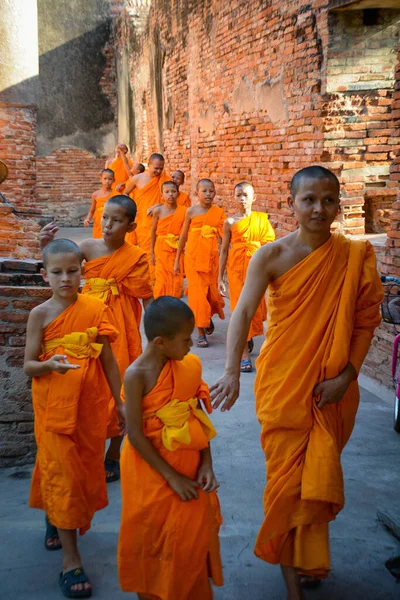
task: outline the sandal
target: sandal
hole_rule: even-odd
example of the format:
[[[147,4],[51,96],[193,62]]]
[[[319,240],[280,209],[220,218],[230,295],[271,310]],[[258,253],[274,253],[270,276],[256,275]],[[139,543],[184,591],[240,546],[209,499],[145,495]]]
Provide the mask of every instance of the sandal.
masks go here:
[[[49,522],[47,515],[46,514],[45,519],[46,529],[44,541],[45,548],[49,551],[53,551],[61,549],[62,545],[60,540],[58,544],[48,545],[49,540],[59,539],[57,528]]]
[[[250,360],[246,359],[242,359],[241,362],[240,367],[240,371],[244,373],[251,373],[253,370],[252,364]]]
[[[203,336],[199,336],[197,340],[197,347],[202,348],[208,348],[209,346],[206,336],[205,335]]]
[[[314,576],[308,575],[300,575],[300,583],[301,587],[311,589],[319,587],[321,584],[321,579],[318,578]]]
[[[106,472],[106,482],[109,483],[117,481],[120,479],[120,466],[119,461],[117,461],[110,459],[106,459],[104,463]],[[110,475],[107,473],[109,472],[113,473]]]
[[[250,353],[253,351],[254,347],[254,341],[252,337],[247,343],[248,347],[249,354]]]
[[[205,329],[207,335],[212,335],[215,329],[215,326],[212,319],[210,319],[210,323],[209,327]]]
[[[70,598],[88,598],[92,596],[92,589],[72,590],[71,591],[71,587],[78,584],[90,583],[88,578],[83,568],[79,567],[69,571],[65,573],[60,573],[59,579],[59,583],[62,592],[65,597]]]
[[[385,566],[393,577],[400,581],[400,555],[396,556],[389,559],[385,562]]]

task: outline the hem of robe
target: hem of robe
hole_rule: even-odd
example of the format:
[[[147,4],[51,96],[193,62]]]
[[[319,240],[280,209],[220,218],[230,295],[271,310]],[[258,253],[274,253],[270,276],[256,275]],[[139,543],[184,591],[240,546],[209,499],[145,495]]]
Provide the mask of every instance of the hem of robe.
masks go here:
[[[45,507],[42,503],[29,501],[29,507],[32,508],[37,509],[45,511],[46,515],[51,523],[53,525],[57,528],[69,530],[79,530],[79,533],[82,537],[91,527],[91,522],[94,516],[94,514],[87,524],[71,524],[71,522],[60,521],[58,518],[53,516],[50,509]],[[95,513],[102,510],[108,506],[108,500],[98,505],[95,510]]]

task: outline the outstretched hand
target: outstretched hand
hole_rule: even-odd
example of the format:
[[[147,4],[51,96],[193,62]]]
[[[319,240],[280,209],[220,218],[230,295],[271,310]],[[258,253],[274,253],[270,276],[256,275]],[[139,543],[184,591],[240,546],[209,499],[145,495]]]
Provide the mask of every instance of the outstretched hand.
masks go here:
[[[240,390],[240,386],[239,375],[235,375],[226,373],[210,388],[210,394],[213,409],[217,409],[222,403],[221,412],[229,411],[232,407],[239,396]]]
[[[51,242],[54,238],[56,233],[58,232],[59,228],[55,223],[49,223],[42,228],[39,233],[39,237],[40,245],[42,249]]]

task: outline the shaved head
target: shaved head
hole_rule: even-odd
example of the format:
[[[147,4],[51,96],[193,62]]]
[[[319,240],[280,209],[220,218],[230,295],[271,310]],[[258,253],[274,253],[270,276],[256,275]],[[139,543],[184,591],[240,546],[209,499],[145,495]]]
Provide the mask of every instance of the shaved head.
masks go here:
[[[293,199],[298,192],[299,188],[302,183],[304,179],[330,179],[334,183],[337,188],[338,194],[340,191],[340,183],[337,177],[333,172],[328,169],[317,165],[304,168],[295,173],[290,183],[290,192]]]
[[[67,239],[57,239],[52,241],[43,249],[42,256],[43,265],[46,270],[49,261],[51,257],[57,254],[75,254],[80,263],[82,263],[83,258],[81,250],[77,244],[71,240]]]
[[[136,204],[129,196],[121,194],[119,195],[113,196],[105,203],[109,205],[111,204],[116,205],[120,207],[124,210],[129,221],[130,222],[134,221],[136,217],[137,212],[137,208]]]
[[[159,160],[165,162],[164,156],[158,153],[154,153],[150,156],[149,160],[149,164],[150,162],[154,162],[155,160]]]
[[[144,318],[144,328],[146,336],[149,342],[158,336],[172,339],[182,328],[183,323],[194,322],[194,315],[191,309],[185,303],[178,299],[170,296],[160,296],[150,304],[145,313]]]

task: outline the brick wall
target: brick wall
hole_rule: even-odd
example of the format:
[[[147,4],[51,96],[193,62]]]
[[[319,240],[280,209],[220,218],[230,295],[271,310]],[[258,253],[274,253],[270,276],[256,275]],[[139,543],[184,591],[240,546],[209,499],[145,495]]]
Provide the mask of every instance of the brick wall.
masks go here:
[[[39,273],[40,263],[33,260],[19,261],[12,259],[1,259],[0,264],[0,372],[2,383],[2,392],[0,402],[0,467],[12,466],[25,464],[33,461],[35,456],[35,444],[33,430],[33,413],[30,389],[30,379],[25,376],[22,369],[25,343],[26,323],[30,310],[51,296],[50,288],[42,287],[43,282]]]

